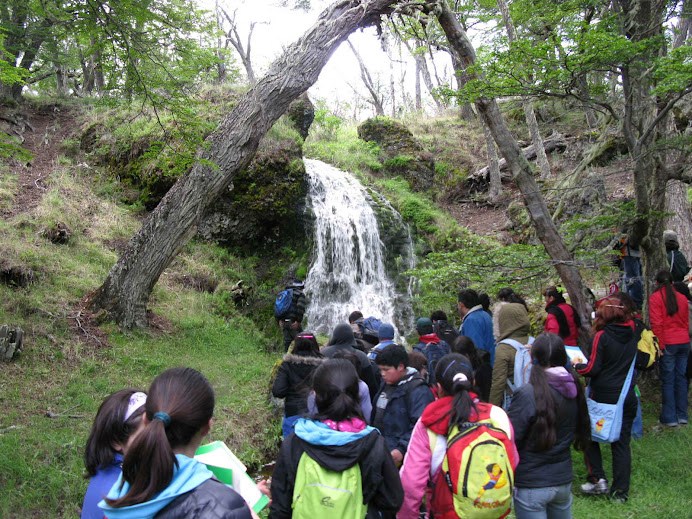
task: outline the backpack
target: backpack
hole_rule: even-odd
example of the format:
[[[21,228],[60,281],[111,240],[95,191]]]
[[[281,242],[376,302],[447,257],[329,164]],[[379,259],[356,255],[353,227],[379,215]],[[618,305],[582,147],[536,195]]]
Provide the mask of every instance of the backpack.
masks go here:
[[[287,318],[291,313],[293,306],[293,298],[294,292],[292,288],[287,288],[278,294],[275,301],[274,310],[274,314],[276,318],[281,319]]]
[[[652,370],[659,359],[661,355],[661,351],[658,339],[650,329],[640,320],[636,318],[635,323],[635,332],[640,332],[640,337],[637,344],[638,351],[635,366],[636,370],[645,371]]]
[[[514,474],[509,453],[506,446],[512,444],[505,431],[486,421],[463,423],[460,428],[453,426],[448,436],[446,453],[443,459],[441,468],[434,483],[431,507],[431,517],[438,519],[476,518],[481,519],[497,519],[505,517],[510,513],[512,500]]]
[[[292,517],[296,519],[315,519],[325,517],[329,517],[349,519],[364,519],[367,512],[367,506],[363,502],[362,477],[359,463],[341,472],[331,471],[322,467],[304,452],[300,458],[296,474],[292,505],[293,512]]]
[[[373,316],[371,316],[364,319],[359,323],[360,331],[363,336],[368,335],[378,337],[378,332],[382,322],[381,320]]]
[[[437,336],[442,340],[446,342],[451,346],[455,339],[459,337],[459,333],[457,329],[456,329],[446,321],[436,321],[433,326],[434,331]]]
[[[532,365],[531,352],[531,346],[535,339],[530,336],[528,344],[524,345],[518,341],[511,339],[504,339],[499,342],[512,346],[516,351],[514,366],[514,370],[513,381],[507,379],[507,383],[513,394],[520,387],[528,382],[530,375]],[[505,395],[504,409],[508,409],[511,399],[511,395]]]
[[[425,355],[427,362],[428,376],[426,382],[431,386],[435,384],[435,372],[436,366],[440,359],[451,352],[449,346],[446,342],[442,341],[438,343],[431,342],[422,347],[419,342],[413,349]]]
[[[671,250],[672,253],[670,261],[670,272],[674,282],[679,282],[683,281],[689,270],[689,266],[683,253],[678,250]]]

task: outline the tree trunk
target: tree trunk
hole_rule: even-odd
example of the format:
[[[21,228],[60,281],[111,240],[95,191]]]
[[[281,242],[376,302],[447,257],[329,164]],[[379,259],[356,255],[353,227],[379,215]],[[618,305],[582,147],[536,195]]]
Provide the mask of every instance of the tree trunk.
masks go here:
[[[420,63],[419,59],[415,59],[415,63],[416,67],[415,72],[415,99],[414,104],[416,112],[421,112],[422,108],[421,83],[421,78],[422,72]]]
[[[508,128],[494,99],[479,98],[475,103],[480,116],[488,127],[501,153],[506,160],[512,172],[513,178],[520,190],[538,236],[548,254],[554,263],[556,270],[569,294],[572,304],[582,320],[582,331],[588,331],[590,309],[585,297],[585,288],[575,260],[565,245],[548,211],[545,201],[532,173],[531,167]],[[435,4],[437,17],[459,62],[463,64],[465,70],[476,62],[475,51],[466,33],[445,1]]]
[[[231,182],[238,171],[247,166],[256,151],[262,137],[286,110],[291,102],[315,83],[323,67],[340,44],[357,28],[371,25],[379,21],[381,15],[390,13],[399,0],[372,0],[367,2],[353,1],[342,1],[323,11],[315,25],[274,63],[266,75],[245,95],[208,138],[198,153],[198,160],[190,172],[181,177],[130,241],[125,251],[113,267],[104,283],[91,296],[90,307],[104,310],[122,326],[128,328],[147,325],[146,306],[152,290],[162,273],[195,232],[198,223],[205,209]]]
[[[689,200],[687,193],[687,184],[677,180],[670,180],[667,185],[665,211],[672,214],[666,217],[665,224],[665,228],[675,230],[679,237],[680,245],[680,250],[684,253],[687,258],[692,258],[692,213]]]
[[[489,176],[489,187],[488,198],[491,203],[495,203],[498,199],[502,191],[502,185],[497,148],[492,135],[488,127],[482,119],[481,124],[483,129],[486,145],[486,151],[488,160]]]
[[[373,105],[377,116],[384,116],[384,102],[382,97],[378,93],[377,88],[371,76],[360,55],[350,41],[346,41],[352,51],[358,62],[361,73],[361,78],[366,88],[370,94]]]

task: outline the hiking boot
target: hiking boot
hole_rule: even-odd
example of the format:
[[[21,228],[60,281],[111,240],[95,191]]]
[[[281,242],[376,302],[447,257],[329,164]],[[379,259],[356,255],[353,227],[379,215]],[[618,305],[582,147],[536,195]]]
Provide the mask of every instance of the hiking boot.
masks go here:
[[[678,423],[681,425],[687,425],[688,423],[688,419],[678,419]]]
[[[658,422],[662,425],[666,427],[678,427],[678,422]]]
[[[581,491],[586,494],[595,495],[604,494],[608,492],[608,484],[605,479],[601,478],[595,483],[588,482],[581,485]]]
[[[611,494],[610,498],[611,502],[621,504],[627,503],[628,499],[628,496],[620,492],[615,492]]]

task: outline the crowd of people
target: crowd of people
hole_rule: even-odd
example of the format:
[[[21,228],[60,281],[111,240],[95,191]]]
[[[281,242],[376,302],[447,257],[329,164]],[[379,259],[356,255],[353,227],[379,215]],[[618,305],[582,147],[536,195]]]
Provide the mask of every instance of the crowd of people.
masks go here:
[[[476,290],[466,289],[458,293],[459,330],[440,309],[416,321],[417,342],[409,350],[397,339],[393,323],[382,323],[355,310],[347,321],[335,327],[327,344],[320,348],[316,335],[300,327],[305,305],[302,282],[295,281],[290,297],[302,302],[282,323],[287,350],[273,380],[272,394],[284,400],[283,439],[271,482],[261,482],[261,489],[271,497],[270,518],[307,517],[371,517],[413,519],[425,514],[439,518],[505,517],[513,509],[517,518],[570,518],[573,494],[572,447],[583,452],[589,478],[579,487],[583,494],[605,494],[617,503],[629,500],[631,460],[630,441],[639,403],[635,393],[636,371],[649,365],[638,346],[643,328],[636,301],[626,292],[616,292],[599,301],[588,344],[584,343],[580,317],[555,286],[544,290],[546,318],[543,331],[534,340],[526,301],[509,287],[499,291],[493,311]],[[100,407],[84,453],[89,483],[81,518],[256,517],[240,495],[217,480],[193,455],[213,426],[214,392],[205,377],[194,369],[175,368],[158,375],[147,392],[129,388],[110,395]],[[692,305],[689,292],[674,284],[670,271],[661,271],[649,302],[651,326],[663,352],[660,362],[662,395],[661,424],[669,428],[688,423],[687,376]],[[604,429],[603,421],[594,419],[593,403],[609,405],[620,414],[607,438],[594,441]],[[608,478],[601,456],[601,443],[609,444],[612,452],[612,478]]]

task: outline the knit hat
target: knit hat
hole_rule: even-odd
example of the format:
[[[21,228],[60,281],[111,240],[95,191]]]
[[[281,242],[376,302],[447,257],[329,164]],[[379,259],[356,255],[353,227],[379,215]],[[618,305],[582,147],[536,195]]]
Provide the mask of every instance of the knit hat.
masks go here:
[[[382,323],[378,331],[378,336],[380,341],[387,340],[394,340],[394,329],[393,325],[386,323]]]
[[[664,243],[667,249],[679,249],[679,241],[678,236],[676,232],[672,230],[665,230],[663,235],[664,239]]]
[[[333,331],[328,345],[336,345],[355,346],[355,339],[353,331],[350,324],[343,323],[336,326]]]
[[[419,335],[427,335],[433,333],[433,328],[432,321],[428,318],[422,317],[417,320],[416,329]]]

